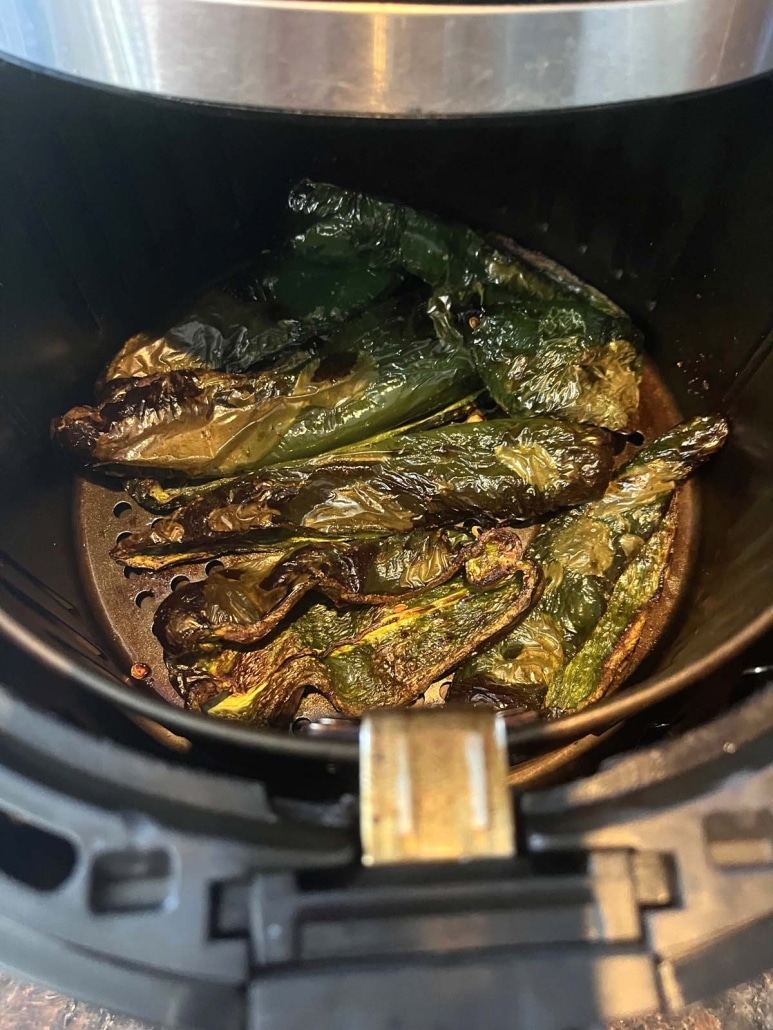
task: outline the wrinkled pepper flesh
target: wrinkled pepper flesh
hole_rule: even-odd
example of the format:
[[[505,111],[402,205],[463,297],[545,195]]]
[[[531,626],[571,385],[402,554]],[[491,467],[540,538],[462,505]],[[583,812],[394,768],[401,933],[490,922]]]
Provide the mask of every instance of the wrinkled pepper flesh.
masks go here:
[[[476,540],[462,530],[440,529],[395,536],[352,540],[289,540],[285,546],[267,550],[173,592],[157,610],[153,627],[167,654],[191,653],[203,643],[221,641],[252,646],[272,631],[309,590],[317,590],[337,605],[385,603],[391,599],[439,585],[455,574],[466,562],[496,545],[497,530],[486,531]]]
[[[582,502],[604,491],[612,471],[614,440],[605,430],[550,419],[500,420],[450,425],[427,431],[390,434],[377,442],[278,467],[272,467],[226,483],[154,522],[148,529],[121,539],[111,553],[116,560],[136,568],[160,568],[195,555],[202,558],[228,552],[233,546],[258,545],[266,533],[281,530],[308,535],[347,537],[363,533],[390,534],[454,524],[472,517],[486,524],[527,521],[557,509]]]
[[[154,630],[163,647],[170,678],[191,709],[255,725],[287,726],[308,690],[343,716],[357,717],[370,707],[413,704],[426,692],[502,708],[526,706],[550,717],[578,710],[616,689],[632,669],[637,642],[668,577],[679,506],[670,503],[680,483],[723,445],[729,427],[718,415],[691,419],[645,446],[620,468],[617,456],[640,424],[642,336],[629,317],[608,298],[549,259],[508,240],[393,201],[326,183],[303,181],[289,192],[285,240],[201,294],[164,333],[141,332],[127,341],[96,382],[94,404],[75,407],[51,425],[54,442],[88,471],[120,477],[130,497],[151,514],[145,527],[121,536],[110,554],[126,568],[152,571],[232,554],[229,565],[172,592],[155,612]]]
[[[304,690],[311,688],[324,695],[342,715],[357,717],[369,708],[409,704],[483,642],[513,624],[528,607],[540,576],[534,566],[521,560],[522,548],[517,533],[504,528],[492,531],[498,535],[497,545],[447,582],[394,603],[338,610],[326,604],[313,604],[260,649],[243,650],[204,647],[196,657],[169,661],[171,679],[194,707],[200,707],[214,715],[258,725],[278,725],[288,720]]]
[[[620,432],[635,429],[641,374],[640,335],[627,316],[606,298],[553,263],[517,247],[497,246],[472,230],[401,205],[326,184],[306,182],[290,193],[290,209],[315,220],[293,239],[299,253],[320,261],[366,256],[377,267],[395,267],[425,281],[437,294],[428,307],[441,337],[449,340],[465,334],[484,385],[509,415],[546,414],[584,421]]]
[[[185,369],[114,382],[99,407],[76,407],[53,424],[53,439],[87,466],[123,475],[150,472],[199,479],[224,477],[266,464],[288,461],[341,447],[413,420],[468,396],[479,385],[469,354],[460,342],[441,342],[414,295],[380,303],[335,332],[319,357],[299,349],[275,368],[257,373],[231,373]]]
[[[541,707],[579,706],[613,685],[608,676],[584,674],[575,665],[570,675],[570,687],[561,687],[569,665],[590,638],[606,612],[617,581],[660,526],[676,486],[722,447],[728,434],[727,422],[719,416],[697,417],[672,429],[645,447],[616,474],[603,496],[548,522],[529,547],[528,556],[543,570],[543,594],[523,621],[501,640],[468,661],[457,671],[450,697],[486,699],[500,707],[520,706]],[[624,587],[632,597],[636,588],[644,598],[647,590],[625,580]],[[659,576],[663,563],[653,557],[654,575]],[[641,562],[630,572],[633,578]]]

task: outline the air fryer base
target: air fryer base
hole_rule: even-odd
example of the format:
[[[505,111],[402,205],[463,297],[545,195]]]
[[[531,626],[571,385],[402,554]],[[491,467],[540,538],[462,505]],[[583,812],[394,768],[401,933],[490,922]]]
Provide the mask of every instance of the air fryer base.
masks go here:
[[[282,814],[282,803],[257,783],[180,768],[89,736],[0,690],[0,746],[7,759],[0,770],[4,841],[16,851],[31,831],[48,852],[69,845],[56,878],[39,879],[27,869],[0,876],[0,966],[156,1024],[193,1030],[307,1030],[310,1012],[321,1030],[490,1026],[582,1027],[663,1008],[671,1012],[773,966],[773,835],[769,809],[773,770],[766,768],[773,745],[773,682],[726,714],[677,740],[619,759],[588,780],[520,798],[520,853],[514,861],[369,872],[352,864],[357,844],[345,798],[326,808]]]

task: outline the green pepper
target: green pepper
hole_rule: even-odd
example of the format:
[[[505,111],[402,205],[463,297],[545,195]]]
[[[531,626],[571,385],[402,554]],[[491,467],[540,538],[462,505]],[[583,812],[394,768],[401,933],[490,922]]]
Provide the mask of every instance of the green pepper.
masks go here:
[[[316,262],[338,263],[364,257],[373,268],[397,268],[424,281],[436,290],[448,289],[459,291],[485,283],[501,284],[524,296],[553,297],[564,288],[560,278],[552,276],[548,270],[529,263],[525,256],[505,253],[471,229],[409,207],[331,185],[306,181],[295,187],[289,195],[289,208],[309,223],[291,242],[296,252]]]
[[[698,417],[678,426],[646,446],[618,472],[601,498],[551,520],[538,534],[527,553],[543,570],[544,590],[531,612],[511,633],[467,662],[456,673],[451,697],[487,696],[500,707],[525,704],[531,707],[542,707],[546,697],[556,697],[565,669],[592,635],[608,607],[612,592],[622,573],[658,529],[676,486],[723,446],[728,432],[727,422],[719,416]],[[583,689],[593,693],[585,679]]]
[[[543,704],[554,714],[579,710],[610,692],[626,678],[644,625],[652,605],[660,595],[675,536],[676,518],[670,510],[658,528],[623,571],[614,587],[605,611],[584,645],[549,687]]]
[[[274,298],[291,317],[318,326],[342,323],[378,299],[392,292],[400,284],[401,276],[392,269],[372,267],[360,258],[341,264],[326,264],[313,262],[290,250],[280,256],[276,273],[265,278],[264,284]]]
[[[471,517],[485,524],[529,520],[559,508],[580,503],[602,492],[611,475],[614,441],[603,429],[544,418],[528,420],[498,420],[447,426],[420,432],[390,434],[379,441],[256,472],[226,483],[153,523],[150,528],[122,539],[111,552],[117,561],[139,568],[161,568],[192,552],[214,555],[251,543],[256,546],[267,531],[286,530],[307,535],[345,537],[366,533],[385,535],[454,524]]]
[[[109,396],[97,407],[79,406],[52,423],[52,438],[86,467],[120,475],[133,471],[163,470],[199,479],[229,474],[260,464],[275,449],[278,441],[309,408],[330,408],[362,397],[377,378],[373,360],[365,354],[353,362],[336,362],[334,368],[299,352],[277,369],[256,374],[187,369],[114,382]]]
[[[375,370],[372,379],[363,392],[330,408],[312,407],[301,413],[292,426],[280,439],[270,455],[271,464],[281,464],[347,446],[431,414],[480,390],[480,382],[465,346],[457,341],[440,341],[419,297],[415,293],[376,304],[331,334],[322,351],[326,361],[347,363],[354,356],[372,362]]]
[[[259,650],[220,650],[215,648],[191,661],[169,663],[172,679],[194,707],[204,707],[211,715],[265,725],[278,723],[292,715],[305,688],[317,689],[344,715],[355,717],[372,707],[410,704],[483,641],[513,624],[529,605],[538,577],[535,567],[521,560],[521,546],[516,533],[502,527],[490,554],[479,557],[477,564],[445,583],[400,602],[369,608],[351,608],[339,611],[322,604],[313,605]]]
[[[196,303],[175,325],[159,336],[149,333],[140,333],[130,338],[108,365],[98,385],[99,397],[109,395],[110,385],[114,380],[128,379],[184,369],[211,370],[240,373],[285,350],[308,342],[317,335],[317,326],[284,317],[275,302],[269,301],[242,301],[221,290],[211,290],[202,296]]]
[[[159,481],[151,478],[127,480],[125,484],[126,491],[145,509],[156,514],[165,514],[225,485],[228,480],[224,478],[202,482],[185,481],[178,484]],[[396,432],[415,432],[438,427],[455,422],[461,421],[475,411],[476,394],[471,394],[434,413],[415,420],[394,430],[390,430],[368,438],[362,442],[371,444],[382,443]]]
[[[637,412],[641,364],[638,334],[625,314],[602,295],[546,259],[503,241],[498,247],[470,229],[406,207],[325,184],[303,183],[290,193],[290,209],[317,220],[294,238],[296,250],[319,261],[365,256],[375,267],[397,267],[425,281],[436,290],[427,307],[440,337],[448,342],[466,337],[482,379],[494,399],[510,415],[549,414],[597,424],[613,430],[630,430]]]
[[[579,300],[518,301],[499,292],[483,290],[480,309],[468,315],[466,337],[482,379],[495,401],[510,415],[522,417],[542,413],[590,423],[618,431],[633,430],[638,410],[642,360],[634,341],[638,338],[627,318],[607,313]]]
[[[162,335],[140,333],[129,339],[109,364],[97,389],[101,397],[109,381],[189,368],[242,373],[288,349],[308,344],[312,339],[327,332],[400,284],[400,275],[387,269],[372,269],[359,259],[341,266],[319,265],[291,252],[281,257],[276,272],[269,275],[259,271],[237,276],[204,293],[176,323]]]
[[[254,555],[173,592],[157,610],[153,628],[167,655],[192,654],[202,645],[217,642],[253,646],[276,627],[309,590],[316,590],[338,606],[350,604],[381,604],[396,598],[403,598],[438,585],[451,578],[466,562],[484,557],[489,549],[497,546],[499,530],[486,530],[476,539],[460,529],[439,529],[383,538],[366,537],[350,541],[296,539]]]
[[[276,368],[259,373],[223,373],[190,369],[113,382],[111,395],[97,408],[78,407],[54,424],[54,437],[89,466],[120,473],[149,470],[196,479],[222,477],[271,462],[284,462],[343,446],[427,414],[468,396],[480,383],[463,344],[441,342],[414,295],[376,305],[333,335],[316,360],[297,350]]]

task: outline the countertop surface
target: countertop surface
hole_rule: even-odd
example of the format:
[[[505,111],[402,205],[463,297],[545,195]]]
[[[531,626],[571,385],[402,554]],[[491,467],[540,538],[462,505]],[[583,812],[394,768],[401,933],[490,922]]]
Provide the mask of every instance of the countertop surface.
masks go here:
[[[155,1030],[146,1024],[70,998],[44,988],[19,982],[0,974],[0,1030]],[[702,1005],[694,1005],[680,1015],[668,1017],[655,1016],[639,1020],[629,1020],[612,1025],[607,1030],[771,1030],[773,1026],[773,971],[757,980],[729,991]]]

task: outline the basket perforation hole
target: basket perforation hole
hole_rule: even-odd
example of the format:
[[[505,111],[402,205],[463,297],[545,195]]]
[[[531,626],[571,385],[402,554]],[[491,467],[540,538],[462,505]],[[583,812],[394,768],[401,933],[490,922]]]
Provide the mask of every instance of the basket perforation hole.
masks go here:
[[[154,595],[153,591],[147,590],[142,590],[134,598],[135,605],[140,609],[144,609],[153,602]]]
[[[120,501],[113,506],[113,515],[117,518],[121,517],[132,510],[132,505],[127,501]]]
[[[216,560],[211,560],[206,564],[205,569],[205,573],[208,575],[213,572],[224,568],[223,562]]]
[[[182,575],[178,575],[173,577],[170,583],[170,589],[175,592],[190,582],[189,577]]]
[[[116,543],[118,543],[132,535],[130,531],[123,531],[116,536]]]
[[[128,566],[124,566],[123,573],[124,577],[128,579],[134,577],[143,575],[143,571],[138,569],[133,568],[127,565]]]

